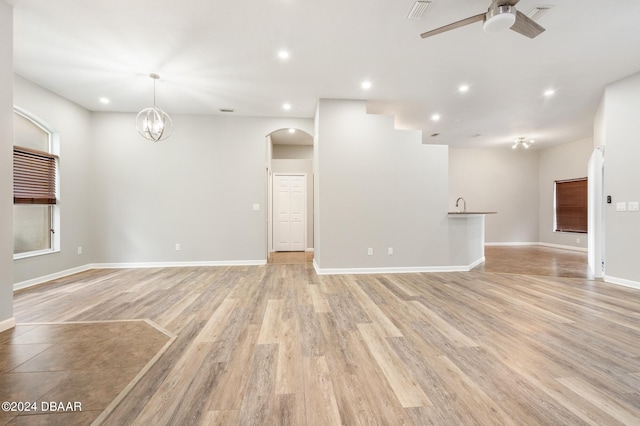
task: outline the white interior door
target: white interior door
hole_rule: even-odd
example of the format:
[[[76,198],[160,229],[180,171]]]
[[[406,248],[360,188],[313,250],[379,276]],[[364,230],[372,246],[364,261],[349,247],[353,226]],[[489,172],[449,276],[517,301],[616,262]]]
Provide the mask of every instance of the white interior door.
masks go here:
[[[274,249],[277,251],[304,251],[306,244],[306,175],[292,175],[274,174],[273,179],[274,221],[273,225],[274,237]]]

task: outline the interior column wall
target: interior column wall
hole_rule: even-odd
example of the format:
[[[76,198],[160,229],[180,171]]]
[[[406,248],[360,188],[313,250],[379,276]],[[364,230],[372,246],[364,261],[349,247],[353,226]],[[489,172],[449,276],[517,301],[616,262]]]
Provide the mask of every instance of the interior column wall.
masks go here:
[[[393,117],[367,114],[364,101],[323,100],[319,102],[316,118],[317,132],[314,144],[316,167],[316,197],[319,201],[316,205],[316,264],[320,269],[347,268],[401,268],[460,265],[466,260],[467,249],[454,245],[468,242],[450,238],[447,211],[448,189],[448,146],[422,145],[420,132],[395,129]],[[373,255],[368,255],[368,248],[373,248]],[[389,248],[393,248],[393,254],[388,253]]]
[[[599,123],[597,128],[604,132],[606,143],[604,158],[604,196],[612,196],[612,204],[605,204],[605,280],[640,287],[640,269],[638,265],[638,253],[640,253],[640,211],[617,211],[616,206],[618,202],[624,202],[628,208],[628,202],[640,202],[640,168],[637,163],[640,156],[640,144],[638,138],[640,134],[640,121],[637,116],[640,109],[640,72],[608,86],[605,92],[603,116],[605,123]]]
[[[0,61],[1,65],[0,70],[0,331],[13,325],[13,210],[13,112],[13,15],[11,6],[2,0],[0,4]]]

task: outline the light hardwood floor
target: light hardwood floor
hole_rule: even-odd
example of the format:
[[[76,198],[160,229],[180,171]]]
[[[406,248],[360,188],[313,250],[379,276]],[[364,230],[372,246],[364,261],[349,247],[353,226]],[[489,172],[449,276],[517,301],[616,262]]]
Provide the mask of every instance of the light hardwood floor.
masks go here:
[[[104,270],[86,272],[15,294],[15,313],[19,323],[148,319],[176,337],[99,421],[109,425],[257,424],[282,425],[364,424],[467,425],[513,424],[518,425],[640,424],[640,291],[586,279],[490,272],[378,275],[317,276],[309,263],[240,267],[211,267]],[[0,418],[20,425],[36,420],[24,416]],[[87,396],[80,390],[65,397],[81,400]],[[88,353],[85,364],[96,361]],[[11,368],[0,377],[14,374]],[[63,424],[73,424],[70,416]],[[87,424],[78,417],[77,424]]]

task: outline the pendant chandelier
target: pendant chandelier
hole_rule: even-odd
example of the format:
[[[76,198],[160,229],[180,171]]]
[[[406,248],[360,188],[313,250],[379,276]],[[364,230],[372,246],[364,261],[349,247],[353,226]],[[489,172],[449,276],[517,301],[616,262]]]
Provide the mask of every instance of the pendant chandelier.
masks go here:
[[[153,80],[153,107],[144,109],[137,114],[136,119],[136,129],[142,136],[151,141],[156,142],[167,138],[173,133],[173,123],[168,114],[156,106],[155,83],[159,78],[158,74],[153,73],[149,75]]]

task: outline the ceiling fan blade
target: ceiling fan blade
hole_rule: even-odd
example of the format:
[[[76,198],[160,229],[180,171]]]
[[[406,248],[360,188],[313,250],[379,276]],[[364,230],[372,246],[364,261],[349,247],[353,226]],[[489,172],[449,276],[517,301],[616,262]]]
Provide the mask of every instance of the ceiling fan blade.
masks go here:
[[[451,30],[474,23],[480,21],[484,21],[486,13],[482,13],[444,26],[421,34],[421,38],[426,38],[432,36]]]
[[[494,3],[498,3],[498,6],[514,6],[521,0],[494,0]]]
[[[521,12],[517,10],[516,17],[516,21],[510,29],[517,32],[530,38],[534,38],[544,32],[546,28],[544,28]]]

